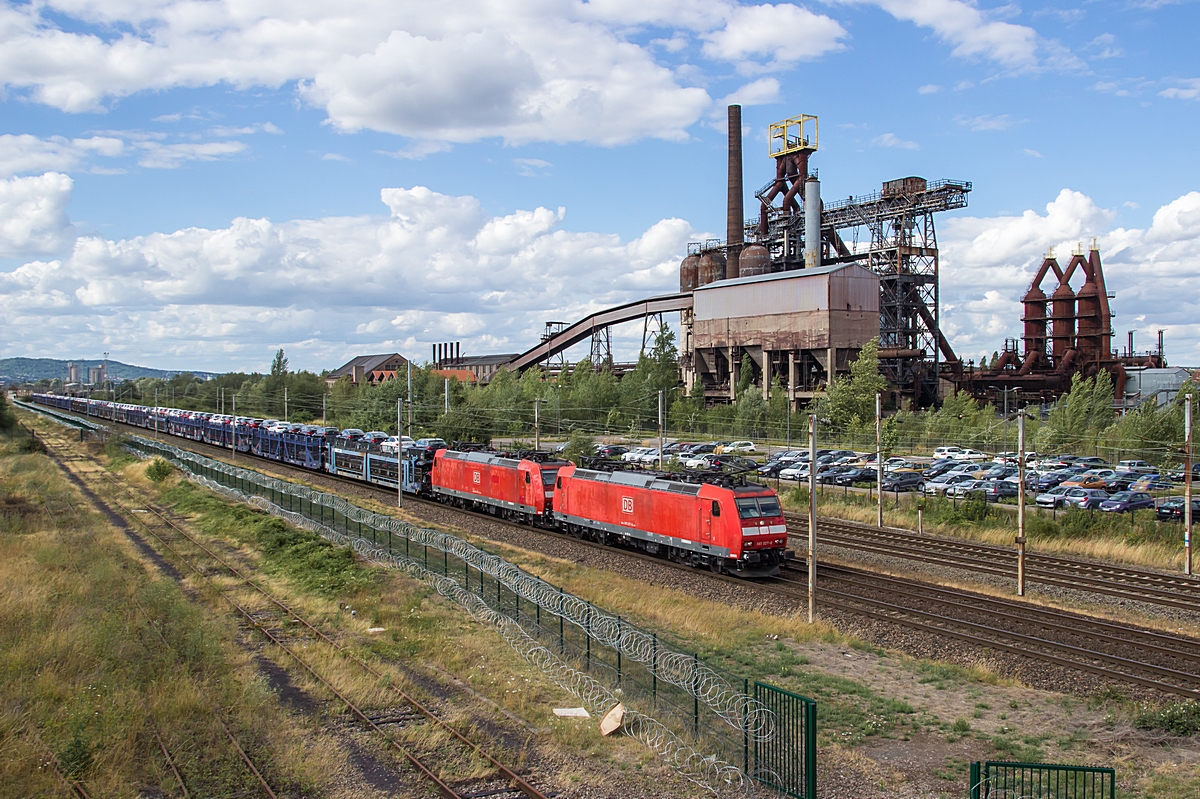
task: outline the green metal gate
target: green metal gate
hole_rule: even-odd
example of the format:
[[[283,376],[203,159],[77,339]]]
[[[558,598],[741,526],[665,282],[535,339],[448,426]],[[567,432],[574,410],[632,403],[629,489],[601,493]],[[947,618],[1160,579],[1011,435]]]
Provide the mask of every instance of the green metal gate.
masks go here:
[[[766,740],[754,742],[753,779],[797,799],[816,799],[816,702],[800,695],[760,682],[755,681],[755,698],[772,714],[775,733]]]
[[[1115,772],[1114,768],[1032,763],[987,761],[983,763],[973,762],[970,767],[970,799],[994,799],[998,797],[1027,797],[1031,799],[1115,799]]]

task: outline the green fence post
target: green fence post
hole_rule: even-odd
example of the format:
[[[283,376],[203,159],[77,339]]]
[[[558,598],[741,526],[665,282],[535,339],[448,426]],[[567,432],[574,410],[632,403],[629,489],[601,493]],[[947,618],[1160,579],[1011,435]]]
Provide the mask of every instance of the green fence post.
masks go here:
[[[562,597],[565,591],[560,587],[559,618],[559,647],[560,655],[563,654],[565,645],[564,638],[564,621],[562,613]]]
[[[974,760],[970,765],[969,779],[970,783],[970,799],[980,799],[981,795],[981,775],[980,762]]]
[[[585,622],[586,656],[586,664],[585,671],[590,671],[591,655],[591,642],[592,638],[591,623],[592,604],[588,601]]]
[[[698,696],[699,690],[699,666],[698,653],[694,653],[693,662],[694,669],[693,680],[693,725],[694,737],[698,739],[699,721],[699,700]]]
[[[811,701],[806,703],[805,744],[805,769],[806,799],[817,799],[817,710],[816,703]]]

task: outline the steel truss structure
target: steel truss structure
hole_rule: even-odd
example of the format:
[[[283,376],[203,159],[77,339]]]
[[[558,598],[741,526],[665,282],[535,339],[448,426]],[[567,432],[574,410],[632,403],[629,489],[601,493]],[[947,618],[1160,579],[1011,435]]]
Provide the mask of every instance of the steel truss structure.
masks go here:
[[[885,183],[882,191],[821,205],[822,263],[858,262],[875,272],[881,279],[880,316],[880,368],[899,393],[921,408],[937,401],[939,368],[958,369],[960,363],[940,331],[938,249],[934,219],[936,213],[965,207],[972,183],[965,181],[906,178]],[[746,239],[767,247],[775,269],[794,269],[803,267],[804,237],[804,208],[774,206],[766,200],[777,181],[770,182],[756,194],[763,203],[763,216],[746,224]],[[803,182],[805,176],[798,174],[787,178]]]

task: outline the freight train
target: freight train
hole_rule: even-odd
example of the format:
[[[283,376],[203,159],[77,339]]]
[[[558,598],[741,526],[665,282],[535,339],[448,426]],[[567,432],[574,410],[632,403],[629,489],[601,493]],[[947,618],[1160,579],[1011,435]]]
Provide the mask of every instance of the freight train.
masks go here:
[[[745,481],[742,476],[705,473],[671,474],[613,469],[617,465],[596,459],[585,460],[586,469],[537,451],[510,454],[466,449],[408,447],[399,453],[382,451],[378,445],[350,438],[270,431],[242,418],[37,393],[33,401],[46,406],[184,438],[304,468],[346,477],[612,546],[634,549],[681,563],[739,576],[774,576],[788,557],[786,525],[780,501],[772,488]]]

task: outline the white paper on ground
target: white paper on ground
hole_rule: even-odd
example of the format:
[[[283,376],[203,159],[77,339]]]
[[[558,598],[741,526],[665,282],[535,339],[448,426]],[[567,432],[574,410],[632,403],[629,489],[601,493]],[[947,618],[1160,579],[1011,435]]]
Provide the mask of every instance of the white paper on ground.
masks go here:
[[[553,711],[556,716],[568,718],[590,718],[590,715],[586,709],[582,707],[574,708],[554,708]]]

